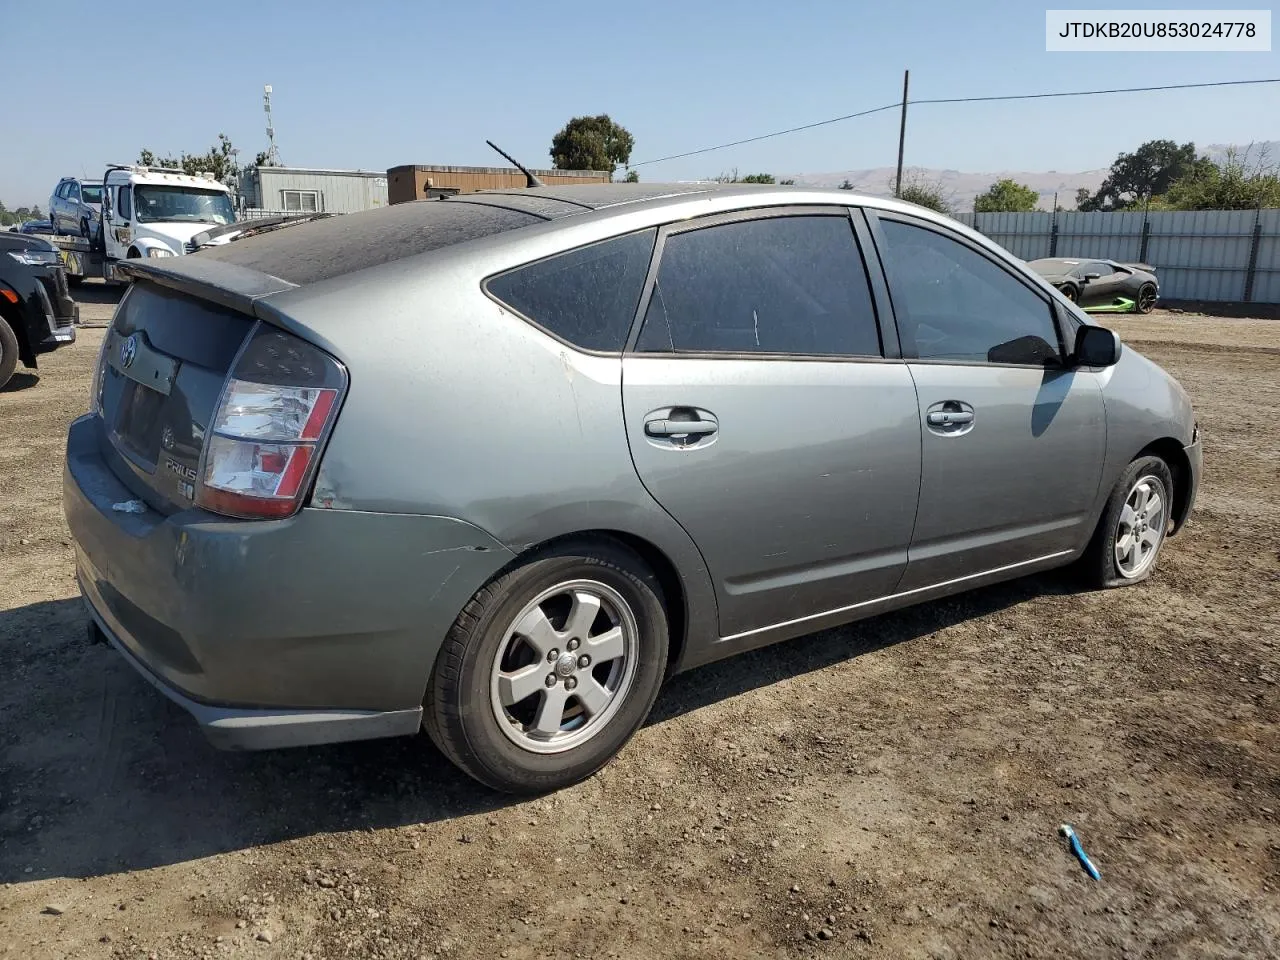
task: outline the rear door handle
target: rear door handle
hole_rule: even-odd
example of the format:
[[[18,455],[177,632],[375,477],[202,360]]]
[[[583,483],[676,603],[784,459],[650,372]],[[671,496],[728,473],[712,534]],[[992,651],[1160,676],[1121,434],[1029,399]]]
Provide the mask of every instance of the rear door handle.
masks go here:
[[[705,435],[713,433],[718,429],[718,423],[708,420],[687,420],[655,419],[644,422],[646,435],[658,437],[667,437],[681,435]]]
[[[944,426],[973,423],[975,413],[968,411],[934,411],[928,413],[927,417],[929,425]]]

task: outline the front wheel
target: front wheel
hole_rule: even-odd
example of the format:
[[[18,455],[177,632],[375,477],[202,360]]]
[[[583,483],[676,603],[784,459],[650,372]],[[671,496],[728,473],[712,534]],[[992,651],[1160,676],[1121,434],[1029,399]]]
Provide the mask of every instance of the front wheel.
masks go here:
[[[1077,288],[1070,284],[1067,284],[1059,288],[1061,293],[1069,300],[1074,303],[1078,301],[1079,294]]]
[[[424,703],[424,726],[437,745],[459,768],[491,788],[512,793],[539,793],[559,789],[585,779],[607,764],[642,724],[656,697],[667,662],[668,633],[666,612],[657,580],[643,562],[623,545],[604,542],[565,545],[541,555],[491,582],[476,594],[455,621],[438,656]]]
[[[1081,560],[1081,572],[1093,586],[1104,588],[1124,586],[1139,582],[1150,576],[1166,537],[1172,515],[1173,480],[1168,465],[1159,457],[1147,456],[1136,460],[1125,470],[1113,490],[1090,544]]]

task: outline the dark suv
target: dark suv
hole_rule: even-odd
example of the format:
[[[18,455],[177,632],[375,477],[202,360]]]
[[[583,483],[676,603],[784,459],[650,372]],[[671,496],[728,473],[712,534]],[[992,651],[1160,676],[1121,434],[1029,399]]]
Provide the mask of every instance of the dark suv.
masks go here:
[[[19,360],[28,368],[36,368],[36,355],[51,351],[64,344],[74,342],[78,306],[70,296],[64,269],[57,249],[46,240],[33,236],[4,232],[0,236],[0,318],[5,322],[0,322],[0,388],[8,382]]]

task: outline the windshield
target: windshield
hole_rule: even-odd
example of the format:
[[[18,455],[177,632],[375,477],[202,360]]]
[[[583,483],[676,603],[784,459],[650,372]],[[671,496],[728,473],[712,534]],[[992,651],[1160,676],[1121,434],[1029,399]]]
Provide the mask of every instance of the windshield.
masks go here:
[[[81,187],[82,195],[82,201],[89,204],[101,204],[102,200],[102,187],[98,185],[90,185],[86,184]]]
[[[231,224],[235,218],[234,210],[229,196],[225,192],[185,187],[150,185],[135,186],[135,215],[138,222],[168,221]]]

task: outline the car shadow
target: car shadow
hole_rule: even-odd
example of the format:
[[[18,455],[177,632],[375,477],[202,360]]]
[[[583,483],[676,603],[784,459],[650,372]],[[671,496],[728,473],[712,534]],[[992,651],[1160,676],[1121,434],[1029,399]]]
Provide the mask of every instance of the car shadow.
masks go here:
[[[102,304],[113,305],[119,302],[127,288],[124,284],[113,284],[102,281],[84,281],[73,287],[71,291],[74,299],[80,304]]]
[[[37,374],[22,372],[14,372],[6,383],[0,387],[0,393],[16,392],[33,387],[38,383],[40,378]]]
[[[78,598],[37,603],[0,612],[0,757],[0,883],[59,877],[88,877],[166,865],[311,835],[429,823],[484,813],[518,801],[484,788],[455,769],[424,736],[258,753],[226,753],[212,749],[184,712],[154,691],[110,647],[89,640],[86,615]],[[925,635],[953,624],[1000,610],[1041,594],[1067,592],[1062,578],[1041,576],[984,589],[760,649],[677,676],[666,685],[647,723],[660,726],[707,705]]]

